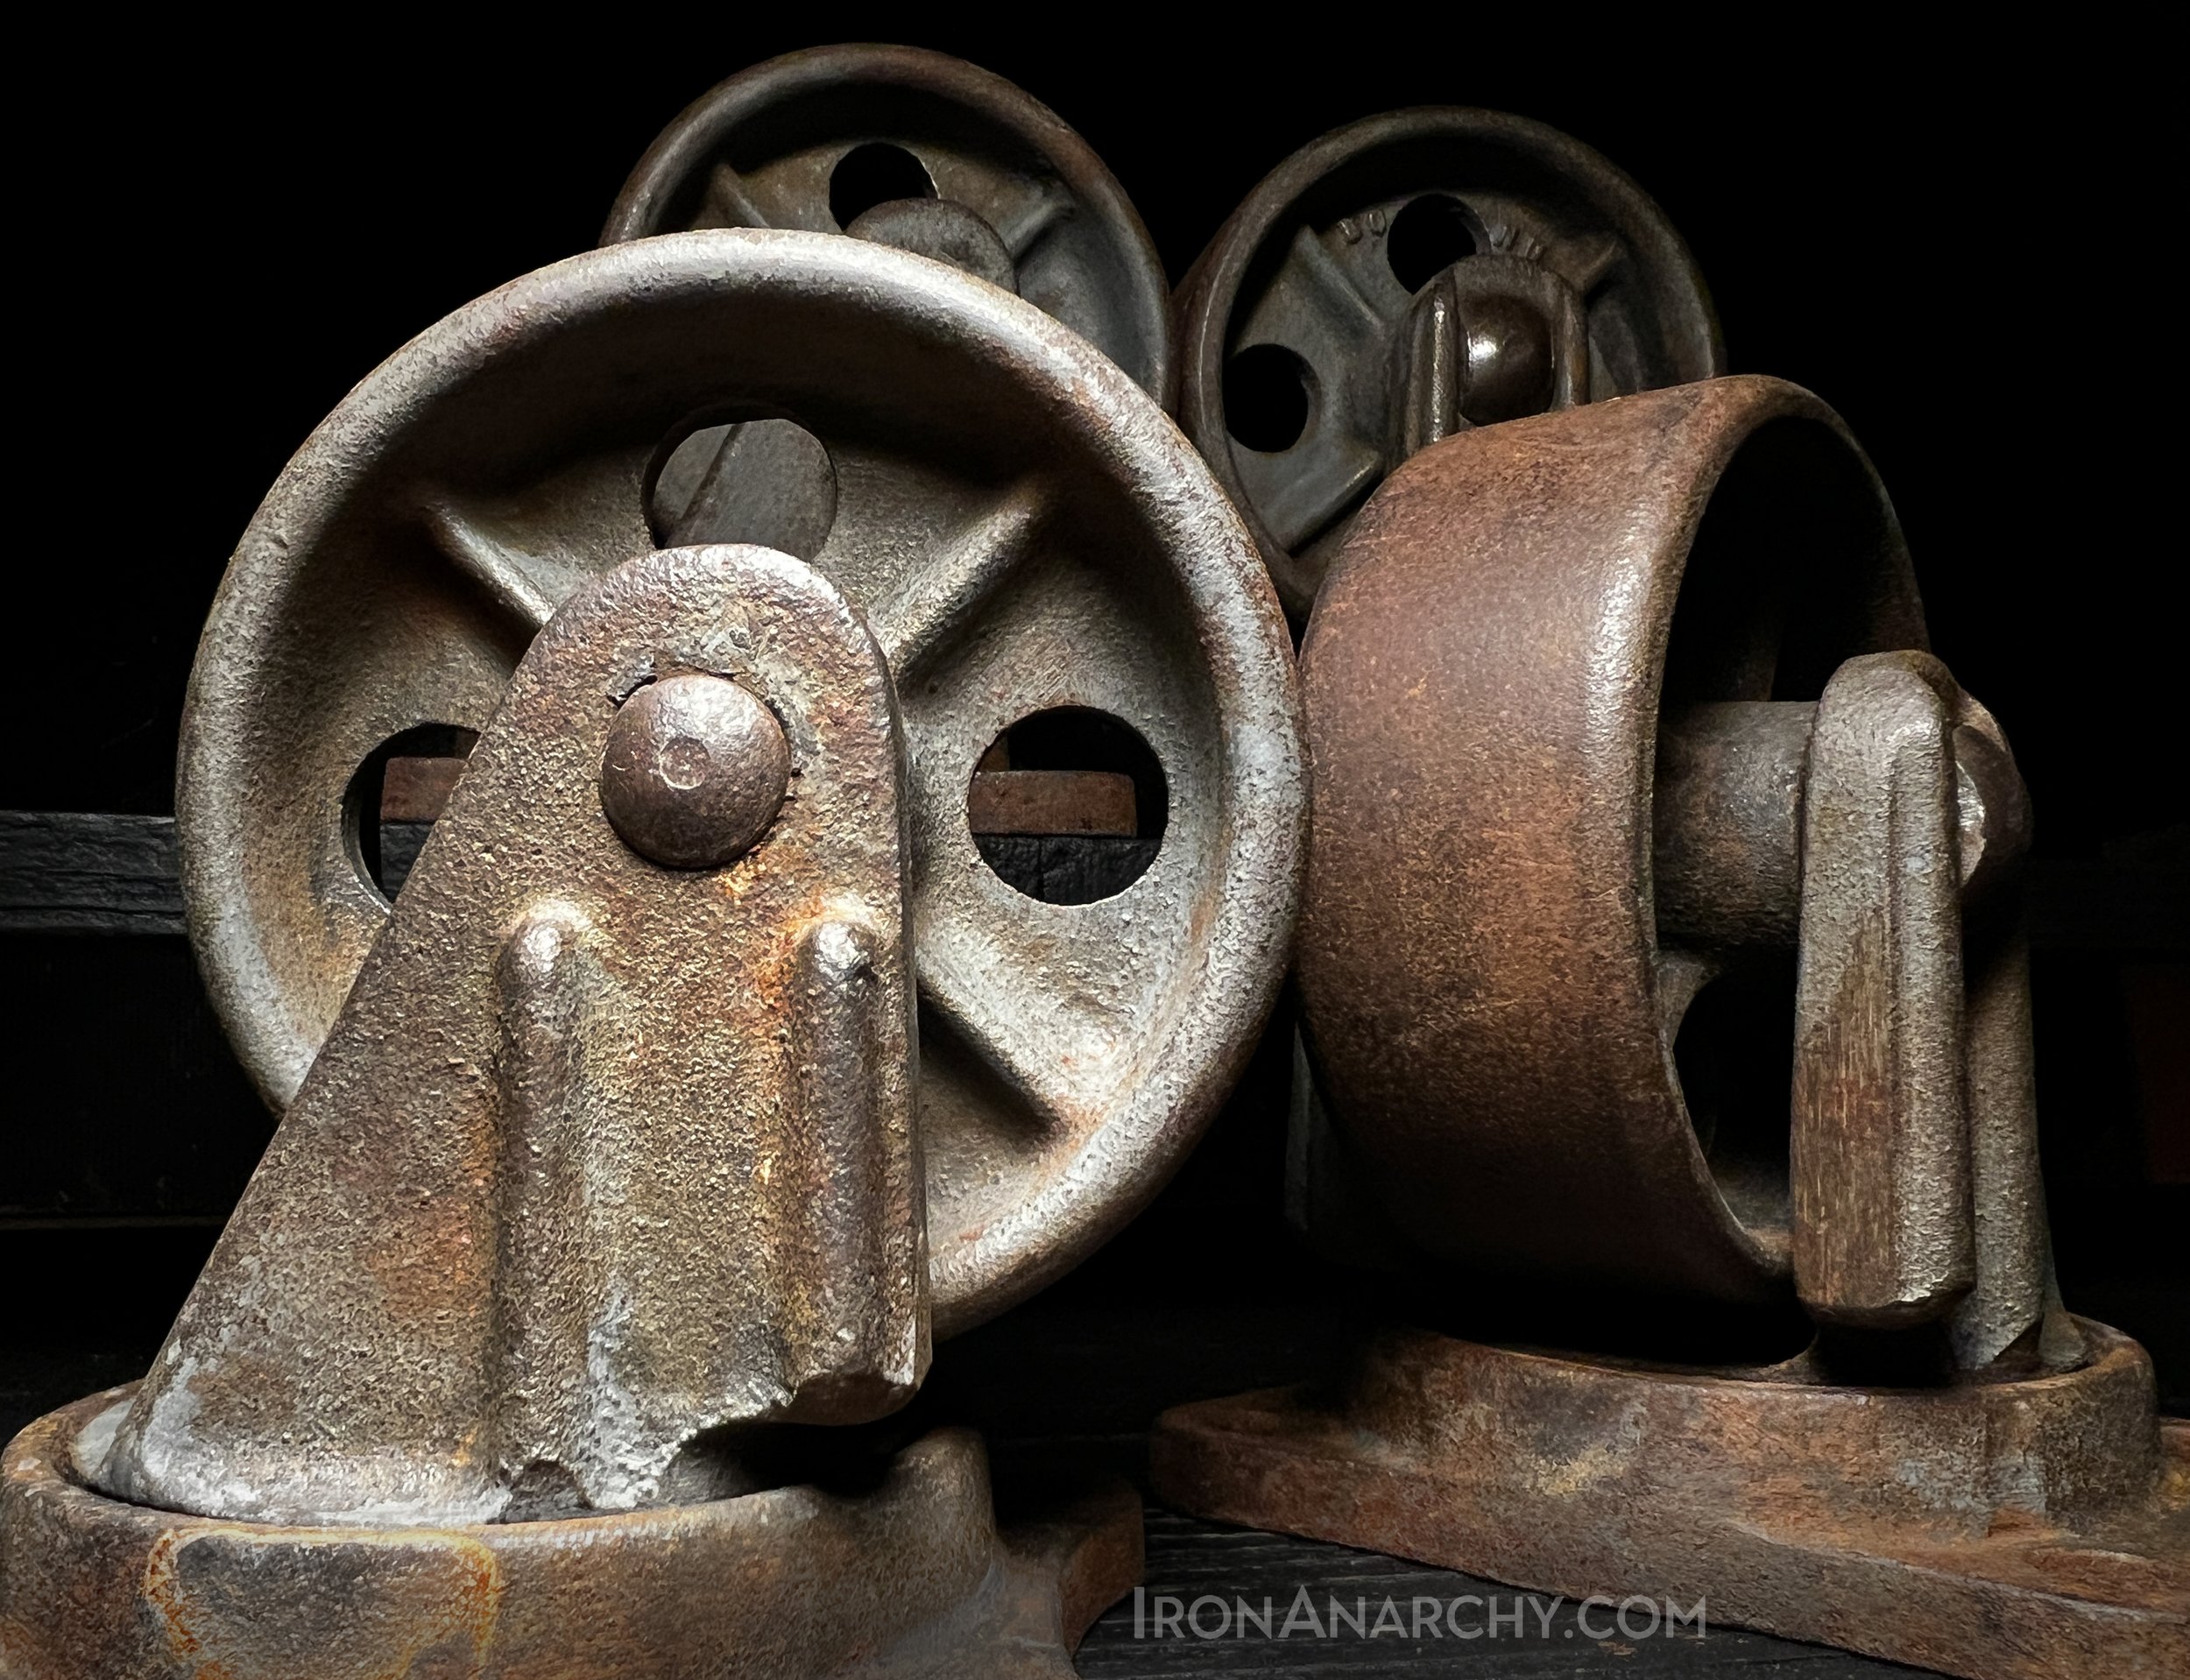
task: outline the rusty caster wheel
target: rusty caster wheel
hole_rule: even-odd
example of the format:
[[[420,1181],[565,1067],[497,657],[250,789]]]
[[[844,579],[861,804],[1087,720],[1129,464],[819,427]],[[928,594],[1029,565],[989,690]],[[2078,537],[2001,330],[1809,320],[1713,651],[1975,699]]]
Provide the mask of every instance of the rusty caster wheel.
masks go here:
[[[1282,620],[1244,528],[1179,432],[1117,366],[1038,309],[926,258],[816,233],[715,230],[615,245],[540,271],[456,313],[382,366],[318,430],[270,493],[233,559],[204,634],[189,694],[177,801],[190,924],[212,995],[244,1062],[273,1104],[293,1098],[391,910],[374,868],[392,759],[455,756],[489,721],[533,636],[582,582],[677,538],[661,485],[683,440],[728,416],[765,415],[799,427],[827,475],[811,557],[861,614],[887,661],[908,766],[908,880],[920,999],[919,1101],[936,1329],[961,1330],[1064,1272],[1145,1204],[1186,1152],[1236,1071],[1278,988],[1297,888],[1305,811],[1296,696]],[[1091,780],[1127,808],[1134,878],[1090,902],[1048,902],[1006,883],[977,844],[968,808],[986,802],[992,831],[1054,792],[1054,770],[1004,768],[1012,742],[1062,720],[1131,761]],[[826,54],[719,94],[706,111],[731,112],[770,86],[805,86],[839,58]],[[917,85],[936,67],[924,55],[878,55],[912,80],[907,111],[957,109]],[[772,207],[819,152],[750,179]],[[653,821],[636,792],[610,801],[619,830]],[[740,825],[770,819],[725,791]],[[709,726],[748,733],[765,719],[724,717]]]
[[[1021,296],[1087,338],[1169,409],[1175,386],[1166,276],[1144,227],[1118,182],[1082,138],[1031,95],[1001,78],[945,54],[906,46],[844,45],[795,52],[741,72],[703,95],[660,136],[624,186],[602,235],[604,245],[668,231],[739,226],[841,232],[946,261]]]
[[[1832,412],[1795,386],[1747,377],[1711,381],[1532,420],[1426,451],[1394,475],[1364,513],[1321,596],[1302,653],[1315,780],[1311,865],[1297,956],[1308,1034],[1333,1122],[1379,1207],[1423,1255],[1510,1275],[1728,1302],[1788,1302],[1793,1292],[1789,1150],[1798,919],[1814,915],[1819,854],[1798,846],[1805,764],[1829,731],[1815,704],[1847,660],[1927,644],[1901,532],[1871,468]]]
[[[601,236],[604,245],[670,231],[716,228],[778,228],[844,234],[942,260],[1032,302],[1098,347],[1169,411],[1176,397],[1167,279],[1145,229],[1116,180],[1081,138],[1030,95],[1005,80],[948,55],[903,46],[844,45],[795,52],[745,70],[703,95],[661,134],[626,180]],[[701,427],[667,461],[655,492],[676,541],[757,540],[807,559],[828,523],[829,468],[809,436],[777,420]]]
[[[1885,492],[1840,420],[1809,393],[1772,379],[1728,377],[1533,417],[1444,441],[1397,468],[1362,511],[1317,601],[1301,656],[1313,777],[1310,858],[1296,963],[1320,1102],[1302,1103],[1288,1189],[1310,1230],[1412,1275],[1415,1324],[1386,1328],[1319,1386],[1189,1404],[1158,1420],[1149,1457],[1157,1496],[1197,1515],[1374,1549],[1535,1589],[1583,1594],[1678,1593],[1727,1622],[1975,1676],[2190,1672],[2189,1432],[2158,1419],[2150,1359],[2129,1338],[2067,1312],[2054,1281],[2041,1181],[2019,865],[2031,809],[2002,730],[1930,653],[1908,556]]]
[[[1588,146],[1528,119],[1467,108],[1424,108],[1374,116],[1328,134],[1288,159],[1248,195],[1199,258],[1180,290],[1181,421],[1247,519],[1293,620],[1303,622],[1352,518],[1386,474],[1425,444],[1459,430],[1619,394],[1708,378],[1724,371],[1718,324],[1701,277],[1677,231],[1635,183]]]

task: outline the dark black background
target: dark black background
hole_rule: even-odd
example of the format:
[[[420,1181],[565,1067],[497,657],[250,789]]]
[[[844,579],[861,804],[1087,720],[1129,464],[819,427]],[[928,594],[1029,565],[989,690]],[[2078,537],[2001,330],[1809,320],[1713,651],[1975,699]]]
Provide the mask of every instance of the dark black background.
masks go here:
[[[968,57],[1019,82],[1081,131],[1125,184],[1176,279],[1245,192],[1292,149],[1340,122],[1409,102],[1466,102],[1516,110],[1573,132],[1635,175],[1685,235],[1717,298],[1733,366],[1801,381],[1837,406],[1873,454],[1904,517],[1941,654],[2015,742],[2037,806],[2041,859],[2095,858],[2184,822],[2186,780],[2175,724],[2182,616],[2172,367],[2178,201],[2154,164],[2179,150],[2174,98],[2149,80],[2173,47],[2094,18],[2078,34],[1916,41],[1889,20],[1780,13],[1769,39],[1699,20],[1684,32],[1607,33],[1562,8],[1501,31],[1453,11],[1438,25],[1367,6],[1269,11],[1256,31],[1051,7],[913,30],[910,14],[827,13],[825,38],[780,30],[752,8],[669,21],[654,13],[517,14],[498,32],[314,22],[310,32],[106,33],[17,64],[13,482],[10,626],[18,724],[0,778],[0,808],[167,811],[180,695],[197,631],[232,543],[282,462],[350,386],[405,340],[484,290],[591,244],[621,180],[660,128],[717,79],[821,38],[910,39]],[[2101,1295],[2130,1286],[2116,1316],[2149,1338],[2182,1331],[2179,1290],[2152,1306],[2141,1284],[2179,1267],[2181,1196],[2137,1186],[2135,1080],[2121,1006],[2123,966],[2153,952],[2042,956],[2039,1073],[2066,1274]],[[1058,1299],[1148,1304],[1151,1279],[1258,1277],[1277,1318],[1293,1265],[1276,1231],[1275,1140],[1266,1123],[1228,1117],[1177,1191]],[[82,1118],[85,1055],[170,1030],[121,997],[85,998],[97,1024],[62,1051],[19,1022],[5,1060],[10,1129],[76,1126],[95,1151],[100,1117]],[[210,1231],[147,1256],[129,1286],[148,1323],[170,1312]],[[154,1126],[201,1124],[192,1105],[146,1090]],[[17,1243],[13,1264],[54,1266]]]
[[[1874,455],[1904,519],[1943,657],[2003,721],[2033,787],[2044,848],[2062,856],[2180,817],[2186,804],[2159,731],[2177,660],[2180,542],[2165,524],[2174,431],[2158,404],[2172,381],[2161,335],[2174,310],[2170,206],[2140,195],[2139,154],[2165,137],[2163,109],[2139,95],[2137,43],[1967,42],[1928,56],[1886,30],[1789,37],[1768,53],[1716,32],[1614,39],[1547,14],[1539,32],[1377,27],[1374,9],[1338,8],[1289,39],[1168,40],[1153,28],[1038,12],[1041,29],[930,28],[913,36],[1016,80],[1083,131],[1134,197],[1175,278],[1257,179],[1296,146],[1342,121],[1403,103],[1468,102],[1514,109],[1560,126],[1601,150],[1654,194],[1692,245],[1720,307],[1733,367],[1794,378],[1837,406]],[[307,51],[276,39],[141,41],[55,74],[58,109],[17,238],[25,264],[12,392],[27,502],[49,523],[10,570],[47,602],[12,642],[40,720],[11,755],[0,795],[12,807],[166,810],[179,702],[196,630],[233,540],[286,456],[357,378],[441,314],[519,273],[590,245],[622,179],[661,125],[721,75],[813,38],[745,24],[659,30],[645,43],[522,25],[504,37],[379,28]],[[901,39],[903,17],[830,17]]]

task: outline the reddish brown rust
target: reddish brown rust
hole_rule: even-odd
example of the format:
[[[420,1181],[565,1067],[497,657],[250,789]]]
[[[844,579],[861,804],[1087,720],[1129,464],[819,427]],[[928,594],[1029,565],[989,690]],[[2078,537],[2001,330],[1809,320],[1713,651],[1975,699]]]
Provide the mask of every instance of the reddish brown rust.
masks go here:
[[[1409,1331],[1383,1335],[1353,1368],[1339,1401],[1279,1390],[1178,1408],[1159,1420],[1150,1457],[1158,1496],[1197,1514],[1382,1550],[1544,1591],[1671,1599],[1683,1612],[1699,1603],[1708,1626],[1741,1625],[1989,1680],[2177,1676],[2190,1670],[2190,1425],[2154,1418],[2149,1360],[2132,1341],[2087,1324],[2095,1358],[2075,1373],[1888,1394],[1816,1382],[1802,1362],[1739,1376],[1615,1366],[1508,1351]]]
[[[1854,659],[1835,673],[1818,706],[1805,784],[1800,935],[1791,1107],[1792,1253],[1798,1292],[1812,1318],[1836,1325],[1890,1329],[1934,1322],[1957,1308],[1980,1281],[1975,1211],[2017,1223],[2037,1223],[2028,1209],[2003,1206],[1996,1187],[1973,1182],[1973,1124],[1980,1119],[1969,1084],[1983,1071],[1967,1041],[1966,992],[1982,990],[1983,967],[1963,949],[1964,853],[2006,847],[1965,847],[1957,740],[1983,738],[1993,762],[2020,785],[1999,727],[1929,655],[1911,653]],[[2035,1322],[2044,1307],[2042,1287],[2031,1290],[2006,1333],[1969,1362],[1983,1365]]]
[[[1394,474],[1363,512],[1320,596],[1303,655],[1314,778],[1310,871],[1297,964],[1320,1086],[1303,1105],[1296,1188],[1353,1238],[1395,1224],[1419,1268],[1465,1262],[1519,1278],[1578,1340],[1608,1333],[1576,1305],[1624,1288],[1686,1300],[1691,1342],[1725,1362],[1690,1371],[1496,1349],[1420,1331],[1391,1331],[1348,1363],[1339,1392],[1252,1395],[1178,1409],[1160,1423],[1152,1465],[1162,1493],[1195,1513],[1376,1547],[1536,1587],[1701,1601],[1710,1620],[1755,1626],[1974,1675],[2179,1674],[2190,1656],[2190,1430],[2159,1428],[2143,1351],[2063,1311],[2051,1275],[2031,1075],[2028,972],[2011,883],[2030,815],[2005,738],[1927,653],[1906,558],[1884,494],[1837,420],[1803,392],[1741,378],[1606,402],[1436,443]],[[1791,1287],[1825,1331],[1799,1359],[1749,1369],[1713,1303],[1752,1303],[1748,1329],[1796,1319]],[[1728,1066],[1778,1047],[1737,1105]]]
[[[1850,653],[1923,643],[1914,587],[1891,511],[1843,427],[1815,398],[1782,383],[1743,378],[1680,387],[1481,429],[1432,447],[1395,471],[1364,512],[1331,575],[1302,653],[1313,773],[1310,872],[1296,962],[1310,1042],[1337,1121],[1403,1235],[1435,1259],[1742,1302],[1784,1296],[1784,1201],[1734,1207],[1692,1126],[1670,1053],[1677,1026],[1649,874],[1660,703],[1813,699],[1826,674]],[[1713,498],[1728,474],[1735,515],[1762,527],[1729,531]]]
[[[1173,427],[1118,371],[1035,311],[933,265],[847,239],[724,232],[675,236],[576,258],[463,310],[364,383],[284,475],[232,564],[195,672],[179,801],[208,974],[269,1087],[302,1081],[248,1194],[145,1382],[46,1420],[17,1444],[0,1515],[0,1632],[10,1671],[254,1675],[1057,1674],[1079,1629],[1139,1571],[1138,1507],[1113,1494],[999,1543],[977,1444],[946,1434],[864,1479],[861,1438],[769,1425],[863,1423],[902,1403],[926,1365],[930,1300],[966,1323],[1068,1267],[1162,1182],[1242,1057],[1280,978],[1305,802],[1283,625],[1241,527]],[[1112,714],[1155,747],[1175,795],[1161,857],[1123,905],[1023,905],[980,866],[965,806],[976,759],[1021,718],[1063,707]],[[811,564],[772,544],[663,542],[647,503],[656,467],[725,394],[809,417],[833,484]],[[390,914],[358,823],[431,814],[435,776],[385,770],[389,753],[477,740]],[[929,1082],[915,1101],[911,939],[917,928]],[[862,1491],[834,1496],[781,1474],[785,1453]],[[1115,785],[1079,781],[1110,807],[1065,822],[1134,823]]]
[[[1698,704],[1673,709],[1665,716],[1657,743],[1652,806],[1652,883],[1660,940],[1688,949],[1721,950],[1793,946],[1800,926],[1802,792],[1816,708],[1799,702],[1748,701]]]
[[[466,761],[460,757],[391,756],[385,766],[379,814],[383,822],[432,822],[442,815]]]
[[[984,1452],[970,1433],[940,1430],[900,1451],[874,1490],[853,1499],[790,1486],[733,1498],[584,1520],[403,1528],[281,1528],[199,1518],[109,1500],[81,1485],[74,1446],[88,1424],[130,1397],[126,1387],[95,1395],[32,1424],[7,1447],[0,1486],[0,1671],[28,1680],[121,1674],[144,1680],[378,1680],[447,1671],[485,1680],[617,1680],[661,1673],[778,1676],[886,1672],[894,1680],[954,1680],[967,1674],[1051,1680],[1091,1619],[1141,1577],[1139,1500],[1122,1486],[1063,1501],[1000,1531],[993,1517]]]
[[[763,547],[727,546],[651,552],[582,587],[528,650],[319,1055],[92,1479],[119,1497],[234,1521],[392,1526],[559,1516],[708,1497],[750,1485],[728,1432],[767,1421],[865,1422],[908,1400],[928,1366],[929,1316],[922,1168],[913,1105],[914,1017],[896,700],[872,638],[840,592],[806,564]],[[761,844],[712,871],[682,851],[660,863],[627,845],[635,828],[656,857],[681,838],[673,783],[653,807],[603,808],[604,762],[642,782],[671,746],[703,737],[710,749],[759,742],[765,774],[748,789],[742,760],[728,765],[728,803],[703,801],[696,841],[773,814],[787,775],[798,786]],[[621,739],[635,709],[668,695],[639,731],[661,755]]]

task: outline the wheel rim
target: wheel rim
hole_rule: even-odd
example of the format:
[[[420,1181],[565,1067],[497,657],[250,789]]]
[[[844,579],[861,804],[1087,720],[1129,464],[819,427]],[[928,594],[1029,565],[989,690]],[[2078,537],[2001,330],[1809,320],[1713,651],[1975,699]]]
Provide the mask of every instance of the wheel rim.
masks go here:
[[[1304,804],[1297,701],[1280,616],[1245,531],[1184,440],[1121,372],[1038,311],[927,260],[853,241],[792,233],[707,232],[591,252],[526,278],[449,317],[368,378],[292,461],[245,533],[208,620],[191,683],[177,801],[191,928],[213,996],[246,1067],[276,1104],[293,1092],[386,914],[357,844],[357,767],[407,731],[481,728],[539,619],[579,579],[655,545],[645,500],[670,443],[723,413],[794,419],[828,451],[835,510],[814,560],[862,610],[893,664],[906,725],[931,1254],[938,1330],[963,1328],[1064,1271],[1153,1196],[1198,1133],[1249,1047],[1278,985],[1298,886]],[[1018,718],[1061,706],[1104,711],[1136,731],[1163,766],[1170,815],[1153,864],[1123,893],[1090,904],[1044,904],[1014,891],[981,861],[965,814],[975,762]]]
[[[1169,410],[1176,394],[1167,278],[1142,222],[1114,177],[1082,138],[1038,101],[1005,79],[945,54],[899,46],[844,45],[793,53],[750,68],[709,90],[662,132],[624,186],[601,236],[604,244],[667,232],[714,227],[769,227],[843,232],[874,194],[910,193],[969,209],[1000,241],[1004,272],[1021,296],[1089,339]],[[865,157],[884,165],[845,201],[844,176]],[[890,162],[911,181],[893,181]],[[896,244],[887,228],[872,236]]]
[[[1556,285],[1582,317],[1590,354],[1583,401],[1712,377],[1725,371],[1718,324],[1699,272],[1664,214],[1631,180],[1592,149],[1546,126],[1499,112],[1440,107],[1387,113],[1339,130],[1300,150],[1256,187],[1209,244],[1180,288],[1181,420],[1253,529],[1289,613],[1300,623],[1363,500],[1406,454],[1391,441],[1390,354],[1432,274],[1498,264]],[[1304,401],[1275,434],[1261,437],[1226,393],[1237,358],[1261,350],[1293,358]],[[1400,251],[1402,218],[1443,201],[1464,239],[1442,251],[1420,239],[1412,256]]]

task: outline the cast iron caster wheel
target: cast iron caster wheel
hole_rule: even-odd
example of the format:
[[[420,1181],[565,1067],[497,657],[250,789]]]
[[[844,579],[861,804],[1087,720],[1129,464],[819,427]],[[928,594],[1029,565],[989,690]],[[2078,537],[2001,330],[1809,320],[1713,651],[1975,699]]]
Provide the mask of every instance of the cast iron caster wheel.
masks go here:
[[[1710,378],[1725,371],[1719,328],[1701,277],[1678,235],[1642,189],[1593,150],[1548,127],[1510,115],[1460,108],[1425,108],[1377,116],[1332,132],[1294,154],[1261,183],[1222,227],[1181,286],[1181,421],[1248,521],[1291,618],[1303,623],[1349,522],[1383,476],[1418,448],[1455,431],[1637,391]]]
[[[945,260],[1025,299],[1088,339],[1169,410],[1176,395],[1166,277],[1144,226],[1114,177],[1080,137],[1039,102],[1003,78],[944,54],[904,46],[844,45],[793,53],[739,73],[701,97],[661,134],[625,182],[601,236],[604,245],[673,230],[738,227],[842,232]]]
[[[1741,376],[1527,420],[1426,451],[1395,472],[1360,518],[1320,597],[1301,653],[1315,777],[1315,844],[1298,943],[1297,978],[1322,1086],[1384,1222],[1421,1256],[1501,1274],[1748,1306],[1791,1303],[1790,1106],[1799,888],[1792,775],[1770,731],[1806,731],[1833,672],[1857,655],[1926,647],[1925,626],[1903,535],[1878,477],[1838,416],[1810,393],[1777,380]],[[1774,875],[1732,844],[1710,845],[1744,808],[1784,814],[1785,866]]]
[[[454,314],[368,377],[291,462],[243,539],[206,627],[188,696],[177,803],[191,931],[211,993],[244,1064],[274,1104],[293,1096],[391,908],[374,856],[391,759],[454,759],[487,723],[531,639],[581,581],[675,540],[661,486],[681,443],[703,427],[760,415],[794,426],[826,470],[825,519],[806,533],[814,562],[859,610],[891,667],[907,753],[912,913],[921,1008],[920,1105],[936,1331],[962,1329],[1063,1272],[1141,1207],[1185,1154],[1237,1071],[1279,985],[1301,872],[1305,807],[1296,693],[1282,619],[1245,529],[1186,441],[1131,378],[1049,315],[936,263],[872,244],[795,231],[710,231],[615,245],[540,271]],[[1014,739],[1043,731],[1123,749],[1108,783],[1138,806],[1138,875],[1090,902],[1049,902],[1007,884],[977,846],[968,812]]]

